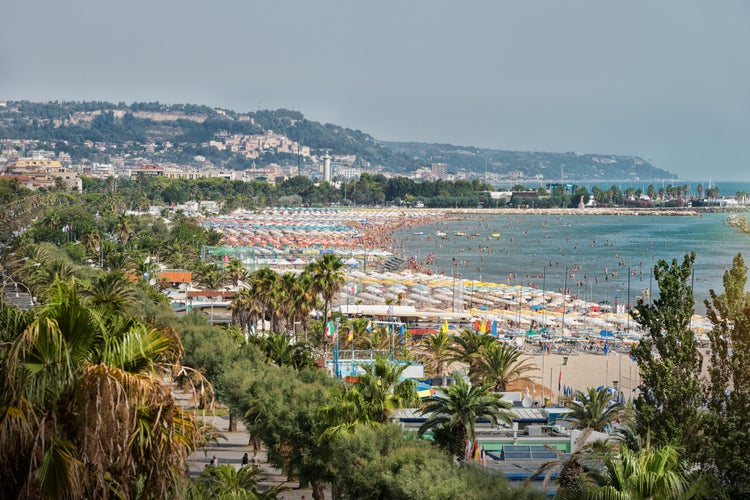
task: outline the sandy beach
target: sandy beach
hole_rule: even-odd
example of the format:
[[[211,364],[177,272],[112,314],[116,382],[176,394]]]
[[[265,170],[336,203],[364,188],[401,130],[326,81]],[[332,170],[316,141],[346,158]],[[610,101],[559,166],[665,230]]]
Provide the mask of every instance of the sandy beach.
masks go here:
[[[637,364],[631,360],[627,353],[617,352],[610,352],[609,355],[584,353],[573,355],[566,355],[554,353],[543,355],[527,356],[523,359],[529,359],[538,367],[532,374],[533,384],[520,384],[510,387],[509,390],[525,392],[527,388],[529,395],[535,401],[542,402],[542,385],[544,388],[544,399],[549,398],[551,391],[553,400],[561,396],[565,386],[577,390],[584,391],[588,388],[601,386],[612,387],[616,386],[622,391],[625,402],[633,398],[638,394],[634,390],[639,383]],[[543,385],[540,379],[544,376]]]
[[[480,213],[599,215],[673,215],[700,216],[699,212],[687,209],[584,208],[580,209],[376,209],[314,209],[270,208],[258,213],[243,211],[208,220],[207,224],[223,233],[225,248],[236,252],[250,268],[265,264],[281,272],[297,269],[324,253],[338,253],[344,262],[345,284],[334,299],[333,307],[345,307],[395,305],[410,311],[403,319],[409,322],[409,328],[437,329],[447,317],[453,334],[477,324],[486,325],[483,330],[522,347],[537,367],[534,384],[528,387],[531,398],[541,401],[552,393],[555,398],[563,389],[584,390],[589,387],[618,385],[628,400],[637,384],[637,367],[628,354],[628,344],[637,341],[642,333],[622,302],[612,304],[598,303],[577,295],[574,290],[546,290],[520,284],[514,276],[503,283],[458,278],[420,268],[420,263],[406,262],[406,269],[389,271],[383,266],[394,254],[394,231]],[[704,317],[696,315],[693,322],[696,334],[703,337],[710,326]],[[551,346],[549,354],[541,355],[543,342]],[[602,354],[605,342],[609,345],[609,355]],[[574,267],[569,277],[574,280]]]

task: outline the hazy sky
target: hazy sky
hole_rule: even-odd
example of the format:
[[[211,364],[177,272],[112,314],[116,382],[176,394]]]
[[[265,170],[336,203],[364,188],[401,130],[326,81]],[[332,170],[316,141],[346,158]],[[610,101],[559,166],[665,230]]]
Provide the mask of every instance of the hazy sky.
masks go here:
[[[438,142],[504,149],[639,155],[687,180],[750,180],[750,0],[551,0],[425,1],[231,0],[9,0],[4,2],[0,23],[0,100],[99,100],[205,104],[240,111],[285,108],[301,111],[307,118],[361,130],[383,140]]]

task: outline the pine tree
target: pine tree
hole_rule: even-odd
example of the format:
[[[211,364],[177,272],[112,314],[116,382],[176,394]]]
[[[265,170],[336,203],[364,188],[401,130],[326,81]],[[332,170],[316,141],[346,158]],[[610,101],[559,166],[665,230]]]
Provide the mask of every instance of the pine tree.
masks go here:
[[[750,433],[750,365],[750,293],[746,292],[747,268],[739,253],[734,259],[732,268],[724,273],[724,294],[718,295],[710,289],[711,301],[706,301],[707,315],[714,326],[708,335],[711,343],[709,381],[705,389],[709,408],[705,429],[709,437],[707,449],[709,461],[716,466],[732,497],[743,498],[750,496],[750,449],[746,446]]]
[[[632,354],[639,366],[641,379],[640,392],[635,401],[636,426],[640,435],[644,437],[650,433],[651,442],[658,446],[670,444],[684,447],[688,457],[694,458],[700,449],[702,441],[699,437],[701,416],[698,410],[702,402],[700,378],[702,359],[691,326],[691,321],[694,310],[694,301],[691,279],[695,253],[685,256],[681,265],[675,258],[670,264],[661,259],[654,268],[654,276],[659,288],[659,296],[650,305],[640,299],[632,314],[635,321],[647,332],[638,344],[633,347]]]

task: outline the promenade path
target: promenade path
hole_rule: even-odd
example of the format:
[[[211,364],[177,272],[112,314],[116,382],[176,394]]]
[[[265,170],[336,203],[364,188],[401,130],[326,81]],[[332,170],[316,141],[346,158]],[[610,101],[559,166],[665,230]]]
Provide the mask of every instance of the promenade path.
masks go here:
[[[229,416],[208,416],[204,420],[217,428],[226,439],[219,439],[218,444],[210,443],[204,451],[200,450],[192,454],[188,459],[190,476],[194,478],[198,477],[215,454],[220,464],[229,464],[238,469],[240,468],[243,454],[248,453],[249,457],[253,457],[253,448],[248,444],[249,436],[242,422],[238,422],[237,431],[228,433],[229,421]],[[257,454],[256,459],[260,462],[259,489],[262,490],[282,484],[289,489],[279,494],[278,498],[282,500],[311,500],[312,496],[312,489],[297,489],[299,482],[287,482],[285,474],[268,464],[265,450],[261,449]]]

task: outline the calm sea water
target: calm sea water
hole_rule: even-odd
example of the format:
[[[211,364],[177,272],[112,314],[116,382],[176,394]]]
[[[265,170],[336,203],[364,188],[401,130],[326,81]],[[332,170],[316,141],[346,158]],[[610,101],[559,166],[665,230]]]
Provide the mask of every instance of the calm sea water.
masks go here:
[[[705,312],[703,300],[709,298],[709,289],[723,291],[722,276],[736,255],[741,252],[746,262],[750,266],[750,235],[741,234],[724,223],[729,214],[705,214],[700,217],[678,216],[579,216],[491,215],[470,217],[464,220],[446,221],[399,231],[394,235],[397,243],[396,252],[407,258],[414,257],[419,261],[431,260],[427,267],[433,271],[451,276],[455,273],[468,280],[480,280],[538,287],[550,291],[561,291],[565,289],[583,299],[614,304],[634,303],[639,296],[655,295],[657,287],[652,278],[652,268],[661,259],[681,262],[686,253],[696,252],[693,282],[697,313]],[[437,231],[446,233],[445,237],[436,236]]]

